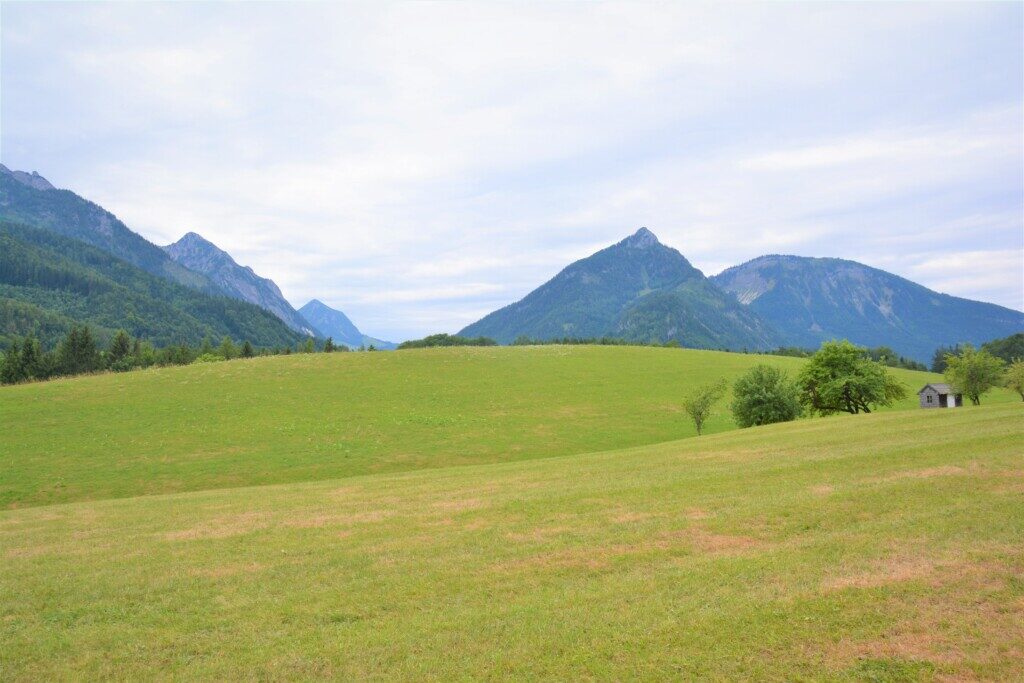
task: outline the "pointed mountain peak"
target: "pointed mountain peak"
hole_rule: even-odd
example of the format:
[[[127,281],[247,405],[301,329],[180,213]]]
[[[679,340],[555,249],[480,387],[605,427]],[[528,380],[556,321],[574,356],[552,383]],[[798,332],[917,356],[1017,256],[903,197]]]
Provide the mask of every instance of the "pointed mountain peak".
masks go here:
[[[195,232],[189,231],[176,242],[172,246],[212,248],[221,251],[218,247],[202,236]]]
[[[637,232],[620,242],[621,245],[632,248],[645,249],[660,244],[657,237],[649,230],[645,227],[641,227]]]

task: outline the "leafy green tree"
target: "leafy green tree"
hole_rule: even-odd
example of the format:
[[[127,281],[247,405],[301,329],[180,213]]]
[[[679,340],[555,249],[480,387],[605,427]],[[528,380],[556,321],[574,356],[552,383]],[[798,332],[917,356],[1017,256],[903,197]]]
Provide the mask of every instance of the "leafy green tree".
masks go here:
[[[947,364],[946,360],[947,356],[951,354],[956,355],[960,353],[961,349],[959,344],[954,346],[939,346],[934,353],[930,368],[931,372],[937,373],[941,374],[945,372]]]
[[[698,436],[702,434],[704,424],[711,415],[715,405],[723,396],[727,387],[725,380],[720,381],[698,387],[684,397],[682,404],[683,410],[689,415],[695,426]]]
[[[198,353],[198,355],[202,355],[213,354],[213,350],[212,343],[208,334],[202,340]]]
[[[224,336],[221,341],[219,348],[219,354],[226,360],[230,360],[238,356],[238,349],[230,337]]]
[[[1012,363],[1019,359],[1024,358],[1024,332],[1020,332],[1001,339],[997,339],[984,343],[981,348],[994,356],[1003,360],[1008,363]]]
[[[1006,386],[1020,395],[1024,401],[1024,359],[1016,358],[1011,364],[1007,370],[1006,375]]]
[[[810,414],[828,415],[840,412],[855,414],[862,412],[869,413],[875,407],[892,405],[895,401],[906,397],[906,388],[888,372],[883,365],[870,359],[863,348],[843,340],[824,343],[803,368],[797,378],[801,403]]]
[[[299,349],[301,353],[313,353],[315,349],[315,344],[313,338],[309,337],[304,341]]]
[[[800,416],[802,409],[799,398],[799,390],[795,383],[790,380],[785,372],[772,366],[761,364],[750,369],[735,382],[733,390],[734,400],[731,407],[735,420],[740,427],[746,427],[791,421]]]
[[[995,357],[985,350],[976,350],[971,344],[965,344],[958,355],[947,354],[945,376],[948,383],[958,392],[967,395],[973,405],[980,405],[980,398],[994,387],[1003,385],[1004,361]]]
[[[398,349],[404,349],[423,348],[443,346],[493,346],[498,343],[494,340],[483,336],[473,338],[456,335],[451,335],[444,333],[439,333],[416,340],[410,340],[403,342],[398,345]],[[527,338],[521,337],[524,343],[531,343]],[[365,350],[361,345],[360,350]]]
[[[240,354],[242,358],[252,358],[255,354],[252,344],[247,340],[245,340],[242,346]]]

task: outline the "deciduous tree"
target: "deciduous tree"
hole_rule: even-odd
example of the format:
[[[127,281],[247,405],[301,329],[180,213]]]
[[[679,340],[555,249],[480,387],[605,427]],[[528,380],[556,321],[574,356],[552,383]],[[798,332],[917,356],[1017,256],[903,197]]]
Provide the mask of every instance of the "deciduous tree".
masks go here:
[[[704,424],[711,415],[715,404],[724,396],[727,386],[724,379],[714,383],[698,387],[684,398],[682,404],[683,409],[690,417],[694,423],[698,436],[702,434]]]
[[[1017,358],[1013,361],[1009,367],[1006,374],[1006,386],[1020,395],[1024,401],[1024,359]]]
[[[973,405],[980,405],[980,398],[994,387],[1002,385],[1004,381],[1004,362],[984,350],[976,350],[971,344],[965,344],[957,355],[950,354],[946,355],[946,366],[945,376],[947,381],[957,392],[962,393],[970,399]]]
[[[906,397],[906,388],[879,363],[871,360],[864,349],[844,340],[824,343],[803,368],[797,378],[801,404],[812,414],[828,415],[840,412],[855,414],[862,412],[869,413],[875,407],[892,405],[895,401]]]

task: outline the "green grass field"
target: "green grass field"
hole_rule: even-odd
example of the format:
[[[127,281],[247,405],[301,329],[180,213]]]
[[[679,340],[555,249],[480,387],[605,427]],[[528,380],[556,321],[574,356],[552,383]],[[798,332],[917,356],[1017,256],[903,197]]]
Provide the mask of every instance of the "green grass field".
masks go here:
[[[712,434],[692,439],[673,400],[689,383],[734,375],[762,358],[664,349],[547,347],[294,357],[78,379],[1,389],[3,488],[9,508],[0,513],[0,680],[381,678],[418,680],[497,679],[1024,680],[1024,405],[1003,391],[979,408],[940,411],[894,410],[736,431],[720,416]],[[899,373],[911,385],[929,376]],[[64,487],[42,485],[60,474]],[[795,369],[799,360],[769,359]]]
[[[766,362],[796,371],[803,360],[705,351],[634,347],[431,348],[397,353],[296,355],[69,379],[0,389],[0,412],[5,426],[0,436],[0,508],[217,488],[306,481],[434,467],[531,459],[658,443],[693,435],[695,430],[679,407],[682,395],[695,385],[723,377],[731,381],[753,364]],[[937,375],[896,370],[912,394],[900,407],[916,407],[916,389]],[[735,428],[725,402],[706,428],[711,433]],[[992,396],[995,402],[1013,400],[1007,391]]]

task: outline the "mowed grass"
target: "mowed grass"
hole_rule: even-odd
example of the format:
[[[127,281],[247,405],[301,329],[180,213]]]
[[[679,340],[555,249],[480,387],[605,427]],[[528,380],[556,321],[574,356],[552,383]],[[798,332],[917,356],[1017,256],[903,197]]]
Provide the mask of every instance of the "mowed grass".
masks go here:
[[[695,430],[680,408],[681,397],[694,386],[722,378],[732,381],[753,364],[768,363],[796,372],[803,361],[797,359],[690,350],[629,347],[552,346],[519,348],[458,348],[378,353],[296,355],[86,377],[0,388],[0,508],[253,485],[319,480],[372,473],[540,458],[657,443],[693,435]],[[917,389],[936,375],[896,370],[912,395],[899,407],[915,408]],[[711,433],[735,428],[724,400],[706,430]],[[993,397],[997,402],[1013,400],[1006,391]]]
[[[950,411],[909,411],[803,421],[605,453],[356,477],[338,480],[25,508],[0,512],[0,680],[373,678],[427,680],[525,679],[1023,680],[1024,662],[1024,408],[1018,403]]]

